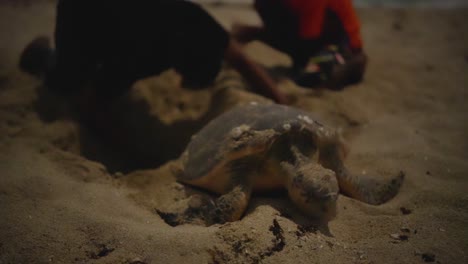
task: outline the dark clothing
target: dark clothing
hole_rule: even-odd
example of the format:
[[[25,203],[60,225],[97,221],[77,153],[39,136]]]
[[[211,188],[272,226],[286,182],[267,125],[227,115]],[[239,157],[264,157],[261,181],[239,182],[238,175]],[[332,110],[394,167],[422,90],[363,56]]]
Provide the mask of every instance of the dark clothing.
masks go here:
[[[301,32],[305,28],[303,24],[304,20],[298,12],[291,7],[290,1],[282,0],[255,0],[255,8],[262,20],[265,28],[265,33],[261,37],[263,41],[284,52],[291,56],[295,68],[302,69],[307,63],[309,58],[323,50],[326,45],[332,44],[341,47],[345,47],[349,46],[349,38],[344,28],[343,24],[335,12],[329,8],[325,8],[323,21],[317,16],[317,25],[312,26],[321,25],[320,35],[313,37],[306,37]],[[314,18],[309,18],[305,22],[313,22]],[[314,12],[304,13],[307,15],[314,15]],[[315,0],[305,0],[309,2]]]
[[[144,0],[122,1],[100,0],[62,0],[58,2],[55,38],[56,45],[55,64],[46,81],[52,88],[65,93],[75,91],[91,80],[95,85],[97,92],[103,96],[120,94],[130,87],[133,82],[139,79],[160,73],[170,68],[175,68],[188,81],[201,85],[206,85],[214,79],[219,71],[229,39],[228,33],[205,11],[199,6],[193,3],[180,0]]]

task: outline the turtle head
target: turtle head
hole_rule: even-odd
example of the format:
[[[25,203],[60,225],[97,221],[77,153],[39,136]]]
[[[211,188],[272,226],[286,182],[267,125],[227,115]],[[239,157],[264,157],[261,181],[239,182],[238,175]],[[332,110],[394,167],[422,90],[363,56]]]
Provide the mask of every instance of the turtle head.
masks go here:
[[[336,214],[336,203],[339,191],[338,183],[334,172],[321,166],[321,165],[311,160],[304,158],[296,159],[295,164],[285,161],[281,162],[281,166],[285,172],[286,176],[286,187],[290,198],[299,208],[302,212],[311,217],[324,222],[328,222],[334,218]]]

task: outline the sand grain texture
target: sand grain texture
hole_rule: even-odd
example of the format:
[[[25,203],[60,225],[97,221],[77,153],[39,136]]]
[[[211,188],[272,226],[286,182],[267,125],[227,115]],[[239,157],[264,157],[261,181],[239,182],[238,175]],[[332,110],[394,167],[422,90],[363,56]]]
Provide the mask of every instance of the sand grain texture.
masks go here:
[[[238,103],[263,99],[230,85],[227,89],[212,88],[197,93],[168,88],[173,81],[171,73],[142,81],[121,106],[106,125],[115,127],[106,132],[109,139],[124,139],[108,147],[101,139],[72,121],[52,118],[61,108],[58,98],[38,99],[37,90],[41,83],[16,68],[19,52],[36,34],[53,34],[54,10],[53,1],[2,1],[0,8],[0,263],[422,263],[433,260],[437,263],[468,263],[468,123],[466,119],[468,86],[468,10],[363,9],[359,11],[363,27],[363,34],[370,62],[365,82],[339,92],[306,90],[284,80],[279,85],[294,99],[294,105],[315,112],[327,125],[342,128],[351,150],[347,163],[355,172],[387,176],[403,171],[407,177],[399,195],[388,203],[378,207],[366,205],[342,196],[338,199],[338,216],[329,226],[332,237],[309,227],[287,199],[281,196],[255,196],[241,221],[208,227],[188,225],[172,228],[153,212],[155,208],[169,210],[183,207],[191,194],[201,192],[176,183],[170,167],[178,161],[173,160],[162,164],[142,164],[150,168],[137,170],[138,152],[147,159],[159,154],[166,159],[176,157],[191,134],[213,117]],[[247,52],[264,66],[285,65],[290,63],[287,57],[259,43],[253,43],[247,47]],[[227,27],[235,20],[259,21],[252,11],[242,8],[210,7],[210,11]],[[133,157],[133,162],[128,161],[128,153]]]

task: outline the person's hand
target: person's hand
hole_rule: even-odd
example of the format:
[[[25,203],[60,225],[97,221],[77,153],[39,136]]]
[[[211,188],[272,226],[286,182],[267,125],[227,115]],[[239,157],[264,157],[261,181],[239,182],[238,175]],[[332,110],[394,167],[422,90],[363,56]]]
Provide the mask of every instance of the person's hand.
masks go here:
[[[355,84],[361,82],[363,79],[367,64],[368,59],[366,54],[361,50],[347,55],[345,58],[345,63],[336,65],[333,68],[330,78],[326,84],[327,88],[339,90],[345,86]]]
[[[292,104],[295,100],[295,98],[293,96],[279,92],[277,92],[273,98],[275,102],[279,104],[288,105]]]

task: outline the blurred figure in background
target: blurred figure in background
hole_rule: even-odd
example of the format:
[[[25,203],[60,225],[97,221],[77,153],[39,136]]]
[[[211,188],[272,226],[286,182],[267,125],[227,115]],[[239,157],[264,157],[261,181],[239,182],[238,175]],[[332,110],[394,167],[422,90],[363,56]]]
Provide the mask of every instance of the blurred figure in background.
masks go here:
[[[239,44],[204,10],[197,4],[181,0],[100,1],[86,0],[59,0],[57,10],[55,37],[55,50],[51,49],[47,38],[38,38],[26,47],[20,60],[20,67],[31,73],[44,76],[46,86],[60,94],[65,94],[84,102],[85,110],[92,111],[87,105],[102,105],[128,90],[136,80],[173,68],[182,75],[184,87],[198,89],[210,84],[216,78],[224,60],[233,65],[252,85],[254,90],[280,103],[285,103],[285,97],[277,91],[273,81],[264,70],[250,60],[242,51]]]
[[[360,82],[364,74],[367,62],[367,58],[363,50],[363,45],[360,33],[360,24],[352,4],[351,0],[255,0],[254,6],[263,22],[263,27],[239,24],[233,26],[232,35],[240,42],[245,43],[255,40],[259,40],[289,55],[293,62],[292,73],[299,78],[306,75],[308,71],[313,72],[317,65],[311,58],[325,51],[333,55],[334,66],[327,69],[321,69],[326,76],[322,79],[325,86],[334,89],[340,89],[347,85]]]

